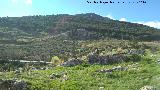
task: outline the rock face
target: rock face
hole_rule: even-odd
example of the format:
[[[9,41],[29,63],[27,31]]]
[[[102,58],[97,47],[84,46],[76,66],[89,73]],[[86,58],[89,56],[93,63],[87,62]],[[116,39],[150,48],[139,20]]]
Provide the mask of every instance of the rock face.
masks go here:
[[[27,90],[28,88],[28,84],[24,81],[10,80],[0,80],[0,90]]]
[[[103,38],[103,36],[102,35],[98,33],[93,30],[88,30],[81,28],[80,29],[74,30],[71,32],[69,34],[70,37],[78,40],[84,40],[97,39]]]
[[[67,61],[61,64],[61,66],[69,66],[67,67],[79,65],[83,63],[83,61],[78,59],[73,59],[68,61]]]
[[[122,54],[118,54],[105,56],[100,56],[96,54],[92,54],[94,55],[89,55],[88,58],[88,62],[91,64],[110,64],[123,62],[124,60],[128,59],[128,57]]]

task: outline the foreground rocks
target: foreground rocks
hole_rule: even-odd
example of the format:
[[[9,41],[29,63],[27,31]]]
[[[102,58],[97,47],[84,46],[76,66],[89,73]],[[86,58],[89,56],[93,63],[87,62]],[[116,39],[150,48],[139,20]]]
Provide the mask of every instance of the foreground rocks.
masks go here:
[[[15,80],[0,80],[0,90],[27,90],[28,89],[28,85],[27,82],[23,81],[19,80],[21,81]]]

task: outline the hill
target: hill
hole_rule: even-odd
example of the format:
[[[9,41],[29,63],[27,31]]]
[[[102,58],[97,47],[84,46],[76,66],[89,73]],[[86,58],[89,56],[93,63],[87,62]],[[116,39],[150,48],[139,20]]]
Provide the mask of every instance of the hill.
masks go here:
[[[159,80],[160,72],[159,66],[160,62],[160,30],[155,28],[139,24],[114,20],[91,13],[86,14],[68,15],[69,14],[51,15],[42,16],[40,15],[35,16],[13,17],[1,17],[0,20],[0,86],[0,90],[102,90],[143,90],[147,89],[155,90],[160,88]]]
[[[13,17],[1,17],[0,20],[0,58],[8,60],[8,59],[29,60],[43,60],[47,61],[51,59],[51,57],[57,55],[61,57],[62,55],[66,61],[69,57],[73,57],[77,49],[82,49],[83,44],[87,42],[93,43],[95,39],[96,40],[103,41],[115,39],[121,40],[144,41],[159,41],[160,39],[160,30],[147,26],[141,24],[137,24],[128,22],[123,22],[115,20],[110,19],[93,13],[86,13],[88,14],[67,15],[69,14],[49,15],[44,16],[40,15],[33,16]],[[91,52],[89,50],[85,52]]]

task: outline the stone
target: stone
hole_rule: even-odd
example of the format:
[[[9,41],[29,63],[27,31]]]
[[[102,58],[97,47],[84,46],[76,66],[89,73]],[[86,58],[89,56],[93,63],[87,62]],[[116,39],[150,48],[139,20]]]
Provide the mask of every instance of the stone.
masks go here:
[[[100,64],[104,65],[109,64],[119,63],[124,61],[129,58],[125,55],[121,54],[108,55],[106,56],[101,56],[97,54],[91,54],[93,55],[88,55],[88,60],[89,64]]]
[[[79,65],[83,63],[83,61],[78,59],[73,59],[69,60],[61,64],[61,66],[68,66],[69,67]]]
[[[53,73],[50,75],[50,79],[54,79],[59,78],[62,76],[59,74]]]
[[[105,69],[99,70],[96,72],[107,73],[111,73],[115,71],[124,71],[128,69],[128,67],[116,66],[114,66],[114,67],[110,69]]]
[[[16,80],[0,80],[0,88],[1,86],[0,90],[27,90],[28,88],[28,83],[24,81],[18,80],[20,81]]]
[[[145,86],[141,88],[139,89],[141,90],[157,90],[155,87],[151,86]]]
[[[13,86],[13,90],[27,90],[28,85],[26,85],[28,84],[24,81],[19,80],[21,81],[16,81]]]
[[[59,72],[61,73],[53,73],[50,75],[50,79],[51,79],[64,78],[68,77],[66,75],[68,74],[64,72]]]
[[[140,50],[142,49],[139,50],[135,49],[133,50],[129,50],[128,54],[141,54],[141,55],[145,54],[145,50]]]
[[[158,62],[156,63],[160,64],[160,59],[156,61]]]

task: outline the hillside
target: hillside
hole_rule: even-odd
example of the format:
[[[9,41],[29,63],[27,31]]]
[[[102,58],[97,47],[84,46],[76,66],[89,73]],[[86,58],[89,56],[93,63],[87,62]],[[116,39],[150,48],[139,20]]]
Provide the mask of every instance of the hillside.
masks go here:
[[[40,15],[35,16],[13,17],[1,17],[0,20],[0,86],[0,90],[140,90],[149,90],[144,88],[148,88],[152,90],[157,90],[160,88],[159,81],[160,71],[159,67],[160,61],[160,30],[155,28],[139,24],[114,20],[92,13],[86,13],[88,14],[67,15],[69,14],[51,15],[42,16]]]
[[[67,15],[68,14],[53,15],[49,15],[43,16],[39,15],[35,16],[13,17],[4,17],[0,18],[1,33],[1,38],[18,39],[23,37],[19,37],[21,36],[32,37],[38,37],[43,36],[47,34],[52,35],[54,35],[62,33],[69,31],[69,32],[74,31],[76,32],[78,28],[79,29],[84,29],[92,34],[92,32],[97,33],[95,34],[100,34],[101,36],[115,38],[119,38],[123,36],[124,36],[125,39],[130,39],[130,35],[134,37],[134,38],[138,38],[146,40],[160,40],[158,39],[159,35],[159,31],[157,31],[157,29],[146,26],[140,24],[136,24],[127,22],[121,22],[116,20],[112,20],[106,17],[104,17],[97,15],[93,13],[87,13],[87,14]],[[76,34],[75,32],[73,35]]]
[[[82,43],[80,42],[85,42],[89,40],[91,43],[95,40],[109,40],[116,39],[120,40],[145,41],[156,41],[160,39],[160,31],[157,29],[139,24],[137,24],[126,22],[121,22],[116,20],[112,20],[106,17],[103,17],[99,15],[97,15],[93,13],[86,13],[88,14],[67,15],[69,14],[51,15],[42,16],[40,15],[35,16],[13,17],[1,17],[0,20],[0,58],[6,60],[10,59],[17,60],[37,60],[48,61],[52,58],[50,57],[57,55],[61,57],[62,55],[65,60],[66,60],[70,57],[73,57],[72,53],[74,53],[76,49],[82,49],[81,47]],[[87,53],[92,52],[90,51],[86,51]],[[66,56],[68,56],[69,53],[69,57]]]

